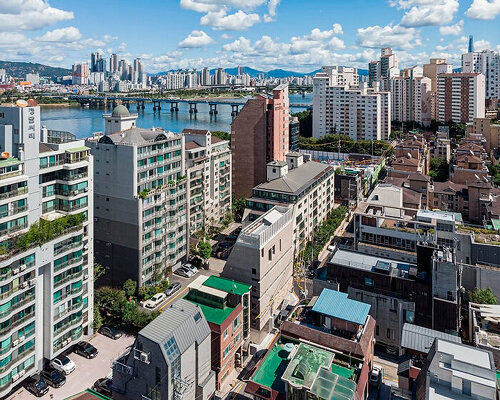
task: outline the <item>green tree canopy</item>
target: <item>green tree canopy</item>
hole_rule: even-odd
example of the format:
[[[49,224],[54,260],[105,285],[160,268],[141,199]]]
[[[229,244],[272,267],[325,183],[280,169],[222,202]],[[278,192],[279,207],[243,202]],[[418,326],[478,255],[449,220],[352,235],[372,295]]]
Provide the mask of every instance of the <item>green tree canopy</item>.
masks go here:
[[[204,260],[208,260],[210,257],[212,250],[212,248],[209,242],[205,241],[200,241],[198,244],[198,250],[199,256],[203,258]]]
[[[441,182],[446,182],[449,177],[449,165],[445,157],[432,157],[430,161],[430,170],[428,174],[434,181]]]
[[[128,298],[134,295],[137,289],[137,283],[136,281],[131,279],[127,279],[124,283],[123,285],[123,289]]]
[[[468,292],[469,301],[474,303],[485,304],[490,304],[494,305],[498,304],[497,298],[493,293],[491,289],[492,288],[481,289],[477,287],[473,290]]]

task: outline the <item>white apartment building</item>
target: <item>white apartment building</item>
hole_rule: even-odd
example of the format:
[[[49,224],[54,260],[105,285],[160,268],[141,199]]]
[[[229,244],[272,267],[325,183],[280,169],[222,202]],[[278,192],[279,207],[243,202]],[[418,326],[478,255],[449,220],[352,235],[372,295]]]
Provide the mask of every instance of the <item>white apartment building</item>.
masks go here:
[[[392,109],[392,119],[402,122],[414,121],[425,126],[429,126],[431,121],[431,109],[432,105],[431,98],[431,79],[422,76],[420,67],[420,73],[414,74],[415,71],[404,71],[402,76],[394,77],[390,79],[390,86]]]
[[[343,86],[347,85],[351,87],[357,87],[359,84],[359,77],[358,73],[357,68],[352,67],[334,66],[322,66],[321,73],[325,73],[329,76],[330,82],[329,81],[330,86]]]
[[[251,297],[251,327],[260,331],[264,329],[271,330],[274,326],[274,320],[280,312],[283,301],[293,286],[293,210],[287,207],[276,206],[256,220],[243,228],[236,242],[224,268],[222,276],[231,279],[248,284],[252,286]]]
[[[252,196],[247,199],[247,209],[244,215],[244,223],[253,221],[276,205],[290,205],[293,209],[293,218],[294,248],[297,254],[312,237],[315,230],[322,224],[334,207],[334,167],[327,164],[312,161],[304,163],[302,154],[295,152],[291,152],[286,155],[286,162],[275,161],[267,164],[267,181],[253,188]]]
[[[13,387],[44,367],[45,363],[66,350],[75,343],[92,334],[93,310],[93,189],[92,158],[83,140],[68,141],[57,144],[48,143],[46,138],[41,138],[40,121],[40,108],[36,106],[0,107],[0,148],[2,155],[0,162],[0,363],[0,397],[5,398]]]
[[[398,60],[397,55],[393,53],[390,47],[381,48],[381,55],[379,60],[369,62],[369,78],[368,82],[370,87],[374,88],[376,82],[384,90],[388,90],[388,80],[391,76],[395,76],[399,75],[398,64]]]
[[[106,122],[106,132],[96,134],[86,142],[95,158],[95,250],[96,260],[108,270],[102,279],[105,284],[120,286],[129,278],[138,282],[139,286],[155,284],[180,265],[187,253],[188,242],[187,219],[187,205],[184,139],[182,135],[164,131],[160,128],[145,129],[134,126],[138,114],[131,115],[124,105],[119,105],[111,113],[103,116]]]
[[[496,398],[496,369],[492,353],[473,347],[436,338],[432,346],[416,381],[416,393],[415,398],[419,400],[458,399],[488,400]]]
[[[390,92],[381,92],[371,88],[367,88],[365,83],[356,89],[345,86],[332,86],[330,77],[324,73],[318,73],[313,80],[313,124],[313,137],[317,138],[334,133],[348,135],[354,140],[375,140],[388,139],[391,131],[391,97]]]
[[[450,121],[461,123],[466,123],[471,122],[475,118],[484,118],[485,114],[485,78],[483,74],[477,73],[452,73],[438,75],[437,82],[436,111],[437,121],[444,123]]]
[[[189,231],[193,232],[202,229],[208,225],[219,223],[227,213],[231,211],[232,202],[231,197],[232,192],[231,167],[231,152],[228,140],[222,140],[214,136],[207,130],[183,129],[183,134],[185,141],[185,152],[187,183],[187,198]]]
[[[485,97],[488,99],[500,99],[500,54],[497,52],[489,50],[482,50],[484,51],[462,54],[462,72],[470,73],[474,72],[483,74],[485,77]]]

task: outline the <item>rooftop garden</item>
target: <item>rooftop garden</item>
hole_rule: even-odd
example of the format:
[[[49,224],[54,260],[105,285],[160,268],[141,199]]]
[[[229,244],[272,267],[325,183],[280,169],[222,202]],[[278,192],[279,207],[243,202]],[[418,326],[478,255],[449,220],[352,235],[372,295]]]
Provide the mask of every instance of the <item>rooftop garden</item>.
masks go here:
[[[85,213],[75,214],[67,215],[51,221],[43,219],[43,218],[31,225],[28,231],[9,242],[8,240],[0,245],[0,256],[16,251],[24,251],[35,246],[40,246],[60,236],[69,230],[82,225],[82,223],[87,219]]]
[[[480,228],[469,226],[458,225],[458,229],[460,232],[473,233],[475,242],[479,243],[496,245],[500,245],[500,237],[499,233],[495,230],[490,229]]]

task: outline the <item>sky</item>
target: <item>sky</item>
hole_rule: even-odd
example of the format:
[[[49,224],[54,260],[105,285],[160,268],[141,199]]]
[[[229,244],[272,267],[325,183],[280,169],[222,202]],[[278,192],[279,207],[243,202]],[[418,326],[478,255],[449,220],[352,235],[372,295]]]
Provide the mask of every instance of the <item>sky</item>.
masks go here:
[[[367,69],[367,63],[379,56],[380,46],[391,46],[398,55],[400,68],[428,62],[429,57],[442,57],[459,67],[461,53],[466,52],[469,34],[473,34],[476,50],[490,49],[500,51],[500,0],[232,0],[0,0],[0,60],[37,62],[53,66],[71,67],[72,63],[89,61],[91,51],[100,51],[107,59],[112,52],[129,61],[141,57],[149,73],[180,68],[227,67],[242,65],[266,71],[278,68],[309,73],[322,65],[343,65]]]

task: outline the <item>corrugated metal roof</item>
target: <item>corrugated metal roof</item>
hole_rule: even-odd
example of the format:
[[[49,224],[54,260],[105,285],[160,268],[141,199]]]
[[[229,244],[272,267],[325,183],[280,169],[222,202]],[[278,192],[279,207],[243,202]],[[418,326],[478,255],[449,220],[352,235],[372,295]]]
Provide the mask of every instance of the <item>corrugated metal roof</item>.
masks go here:
[[[330,316],[335,318],[362,325],[365,324],[371,306],[368,304],[349,299],[347,293],[340,292],[328,289],[324,289],[315,304],[312,310],[315,312]]]
[[[428,353],[436,337],[445,340],[461,344],[462,343],[460,337],[416,325],[405,323],[403,327],[401,345],[402,347],[418,351],[424,353]]]
[[[164,309],[160,315],[140,331],[139,335],[144,337],[159,344],[167,361],[164,345],[173,337],[181,354],[195,342],[200,344],[211,332],[207,322],[203,315],[200,307],[191,302],[181,299]],[[195,322],[195,316],[199,319]],[[199,312],[200,316],[196,316]]]

